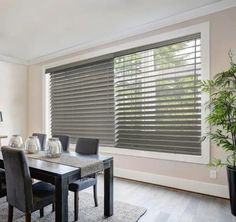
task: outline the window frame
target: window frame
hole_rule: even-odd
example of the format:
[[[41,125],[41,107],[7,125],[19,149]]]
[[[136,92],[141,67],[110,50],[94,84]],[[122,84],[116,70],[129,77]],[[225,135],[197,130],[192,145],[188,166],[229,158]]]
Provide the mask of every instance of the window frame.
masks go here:
[[[137,47],[141,47],[145,45],[152,44],[177,38],[189,35],[196,33],[201,33],[201,41],[202,73],[202,80],[210,79],[210,60],[209,55],[210,51],[209,28],[210,25],[209,22],[204,22],[199,24],[178,29],[172,31],[159,34],[153,35],[132,41],[128,41],[124,43],[114,45],[110,47],[97,50],[96,49],[90,52],[82,54],[78,56],[64,60],[60,60],[56,62],[47,64],[42,66],[42,94],[43,122],[44,132],[50,135],[50,131],[49,104],[49,94],[47,88],[47,78],[45,74],[46,69],[78,61],[81,61],[86,59],[90,59],[95,57],[130,49]],[[201,155],[199,156],[190,155],[159,152],[139,150],[129,149],[124,148],[110,147],[100,146],[100,152],[107,154],[123,155],[128,156],[150,158],[194,163],[203,164],[208,164],[210,159],[210,141],[211,140],[207,139],[202,142],[201,151]],[[209,96],[205,93],[202,93],[202,100],[201,104],[202,112],[202,123],[201,128],[202,136],[206,134],[209,129],[209,125],[206,123],[205,119],[208,113],[205,107],[205,103],[209,100]]]

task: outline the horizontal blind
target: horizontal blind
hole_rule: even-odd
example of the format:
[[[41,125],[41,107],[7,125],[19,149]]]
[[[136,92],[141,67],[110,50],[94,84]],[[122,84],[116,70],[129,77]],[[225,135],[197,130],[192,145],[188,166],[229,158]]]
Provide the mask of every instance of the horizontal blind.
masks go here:
[[[82,65],[78,67],[50,73],[50,84],[51,102],[50,100],[51,108],[50,112],[51,114],[51,131],[52,135],[61,134],[69,135],[72,139],[72,142],[76,142],[78,137],[93,138],[98,138],[100,144],[107,145],[114,145],[114,93],[113,86],[114,80],[113,69],[113,59],[102,61],[100,61],[88,64]]]
[[[200,34],[196,34],[188,39],[179,40],[175,43],[159,47],[117,57],[114,60],[115,102],[116,132],[115,143],[116,147],[124,148],[187,154],[196,155],[201,155],[201,145],[200,141],[201,133],[201,93],[199,83],[201,76],[201,45]]]

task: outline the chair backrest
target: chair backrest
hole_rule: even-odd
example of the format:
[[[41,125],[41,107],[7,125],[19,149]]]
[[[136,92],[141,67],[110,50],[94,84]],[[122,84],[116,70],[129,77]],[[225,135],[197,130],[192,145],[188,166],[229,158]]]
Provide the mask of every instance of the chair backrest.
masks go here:
[[[77,142],[75,151],[78,153],[83,154],[91,155],[94,154],[98,154],[98,147],[99,141],[98,139],[84,138],[79,138]]]
[[[60,142],[61,142],[63,151],[68,151],[69,147],[69,136],[63,135],[53,135],[53,137],[59,138]]]
[[[33,133],[32,136],[37,136],[40,142],[41,148],[41,150],[45,150],[45,143],[47,134],[46,136],[46,134],[38,133]]]
[[[33,205],[32,182],[28,165],[24,152],[21,150],[15,149],[8,147],[2,147],[2,152],[3,158],[6,177],[7,195],[7,199],[9,204],[15,207],[24,212],[31,212],[32,207]]]

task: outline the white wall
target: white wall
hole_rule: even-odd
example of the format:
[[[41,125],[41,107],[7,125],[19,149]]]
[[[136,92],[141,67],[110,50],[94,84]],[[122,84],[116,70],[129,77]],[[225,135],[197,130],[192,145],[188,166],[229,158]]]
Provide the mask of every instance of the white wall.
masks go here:
[[[0,125],[0,135],[7,135],[8,139],[1,140],[3,144],[7,144],[9,137],[14,134],[19,134],[26,138],[28,132],[28,128],[27,124],[28,120],[28,72],[27,67],[23,65],[19,65],[11,63],[3,62],[0,61],[0,111],[2,111],[3,117],[3,121]]]
[[[133,175],[132,179],[147,181],[172,187],[174,187],[226,197],[228,196],[227,189],[227,179],[225,169],[219,169],[217,176],[217,179],[209,179],[209,168],[205,165],[193,163],[189,163],[156,159],[121,155],[113,155],[115,160],[115,171],[119,176],[130,177]],[[119,43],[132,43],[133,40],[175,30],[192,25],[208,21],[210,22],[210,73],[211,77],[217,73],[222,71],[229,66],[227,55],[229,49],[236,51],[236,27],[235,23],[236,19],[236,8],[232,8],[224,11],[206,16],[176,25],[168,27],[114,43],[114,44],[119,45]],[[30,113],[29,118],[29,132],[43,130],[43,125],[42,100],[43,89],[41,81],[43,76],[41,67],[47,63],[30,66],[29,71],[29,109]],[[211,144],[211,158],[223,156],[223,152],[213,144]],[[54,60],[48,61],[48,63],[54,62],[74,56],[80,57],[80,53]]]

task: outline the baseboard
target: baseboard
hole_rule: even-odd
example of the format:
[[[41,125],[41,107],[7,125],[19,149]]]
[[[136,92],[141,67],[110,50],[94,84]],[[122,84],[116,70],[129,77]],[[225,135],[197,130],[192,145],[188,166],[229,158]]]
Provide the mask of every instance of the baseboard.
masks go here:
[[[191,180],[180,178],[166,176],[137,171],[130,170],[119,168],[115,168],[114,171],[114,176],[143,182],[174,188],[193,192],[209,195],[218,197],[227,198],[228,200],[229,196],[228,187],[223,185],[208,183],[203,182],[199,181]]]

